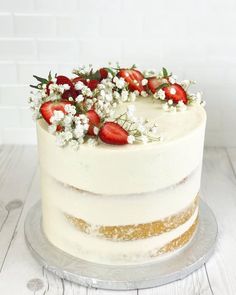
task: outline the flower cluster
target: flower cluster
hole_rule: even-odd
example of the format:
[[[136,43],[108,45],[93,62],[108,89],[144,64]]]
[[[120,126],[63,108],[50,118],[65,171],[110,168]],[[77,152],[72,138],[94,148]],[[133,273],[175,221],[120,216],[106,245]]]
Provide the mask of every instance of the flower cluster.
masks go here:
[[[122,68],[118,65],[105,68],[101,68],[95,71],[91,65],[73,70],[75,77],[71,79],[65,76],[59,75],[52,76],[50,71],[47,79],[34,76],[38,80],[38,85],[30,85],[37,90],[31,93],[29,100],[30,108],[32,109],[34,120],[43,117],[48,124],[48,129],[51,134],[55,134],[57,145],[62,146],[69,144],[74,148],[78,148],[80,144],[86,142],[92,145],[96,144],[101,140],[106,143],[115,144],[131,144],[140,142],[145,143],[156,140],[161,140],[161,136],[157,136],[157,124],[152,125],[145,119],[135,117],[135,105],[130,105],[125,113],[115,117],[117,106],[127,102],[134,102],[137,97],[145,97],[150,96],[154,101],[158,101],[162,106],[162,110],[170,112],[185,111],[191,105],[198,104],[205,105],[202,99],[202,95],[199,91],[196,94],[189,92],[189,87],[195,82],[188,80],[177,82],[177,77],[170,73],[164,68],[158,73],[154,70],[148,70],[141,72],[134,66],[128,69]]]

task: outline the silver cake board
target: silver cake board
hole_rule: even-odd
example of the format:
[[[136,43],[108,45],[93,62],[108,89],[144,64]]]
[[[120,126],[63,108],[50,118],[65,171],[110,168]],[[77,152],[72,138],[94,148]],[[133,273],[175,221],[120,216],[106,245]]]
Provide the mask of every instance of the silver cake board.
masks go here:
[[[41,223],[41,204],[38,203],[30,209],[25,221],[25,236],[26,242],[31,252],[38,262],[48,270],[60,277],[87,287],[115,290],[126,290],[147,288],[154,287],[169,283],[183,278],[199,268],[207,261],[213,252],[216,241],[218,229],[216,220],[214,215],[210,208],[201,200],[200,207],[200,220],[197,231],[193,239],[188,245],[171,257],[140,265],[130,265],[118,266],[98,264],[86,261],[67,254],[50,243],[45,236],[42,230]]]

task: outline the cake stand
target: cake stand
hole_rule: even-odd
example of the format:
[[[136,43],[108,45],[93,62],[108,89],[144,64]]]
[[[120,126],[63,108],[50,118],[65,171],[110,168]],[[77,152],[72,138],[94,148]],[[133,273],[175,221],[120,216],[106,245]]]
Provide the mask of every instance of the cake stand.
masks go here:
[[[31,252],[38,262],[48,270],[60,277],[87,287],[91,287],[104,289],[121,290],[139,289],[159,286],[185,277],[202,266],[209,258],[213,252],[216,241],[218,229],[216,220],[212,211],[202,200],[200,203],[200,220],[196,234],[189,244],[170,258],[163,258],[153,262],[140,265],[133,265],[117,266],[98,264],[76,258],[62,251],[51,244],[44,235],[41,225],[41,204],[39,203],[32,207],[29,212],[25,221],[25,236],[26,242]]]

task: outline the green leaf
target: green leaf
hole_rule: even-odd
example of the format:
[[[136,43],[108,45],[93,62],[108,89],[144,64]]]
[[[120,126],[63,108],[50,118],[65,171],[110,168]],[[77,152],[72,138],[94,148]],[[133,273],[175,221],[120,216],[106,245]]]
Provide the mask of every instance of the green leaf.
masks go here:
[[[39,77],[35,75],[32,76],[41,83],[43,84],[47,84],[48,82],[48,80],[44,78]]]
[[[48,75],[48,81],[51,81],[52,79],[51,70]]]
[[[38,84],[37,86],[35,85],[30,85],[31,88],[39,89]]]
[[[160,85],[156,88],[156,91],[158,91],[163,88],[166,87],[170,86],[169,85],[168,83],[164,83]]]
[[[167,69],[163,67],[162,69],[163,75],[164,78],[168,77],[168,73]]]
[[[115,76],[115,72],[110,68],[105,68],[108,72],[114,76]]]

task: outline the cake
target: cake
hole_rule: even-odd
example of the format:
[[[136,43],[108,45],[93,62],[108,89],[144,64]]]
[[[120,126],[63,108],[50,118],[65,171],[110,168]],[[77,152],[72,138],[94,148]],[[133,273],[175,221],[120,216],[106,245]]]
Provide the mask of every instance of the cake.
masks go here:
[[[130,264],[142,264],[164,258],[170,258],[189,244],[194,238],[199,223],[199,195],[206,116],[200,91],[195,94],[189,92],[189,87],[194,81],[185,80],[180,82],[164,68],[158,73],[154,71],[140,71],[134,67],[127,69],[112,66],[95,70],[83,67],[73,71],[76,77],[57,76],[45,79],[35,76],[38,81],[37,90],[30,98],[30,103],[36,119],[41,176],[42,214],[43,230],[49,242],[65,252],[78,258],[97,263],[117,265]]]

